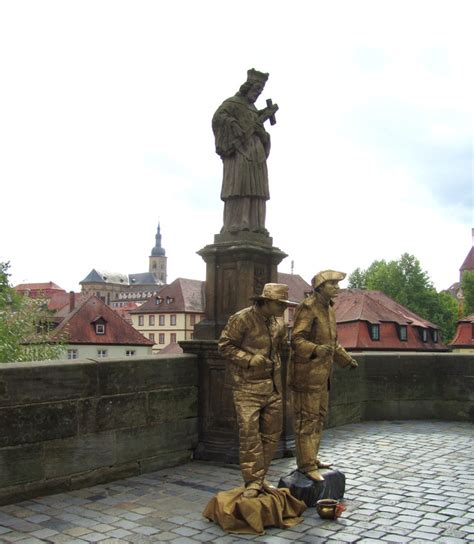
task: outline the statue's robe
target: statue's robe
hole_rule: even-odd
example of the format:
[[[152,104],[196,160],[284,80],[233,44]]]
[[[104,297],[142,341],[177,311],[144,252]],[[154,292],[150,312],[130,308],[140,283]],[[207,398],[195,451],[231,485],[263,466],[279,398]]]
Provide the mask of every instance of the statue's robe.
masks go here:
[[[245,97],[234,96],[224,101],[213,116],[212,125],[215,137],[216,151],[223,160],[223,180],[221,194],[221,199],[225,202],[224,217],[224,231],[250,230],[258,232],[265,232],[265,202],[269,199],[268,176],[266,160],[270,151],[270,136],[265,130],[262,123],[259,119],[259,113],[255,106],[247,101]]]

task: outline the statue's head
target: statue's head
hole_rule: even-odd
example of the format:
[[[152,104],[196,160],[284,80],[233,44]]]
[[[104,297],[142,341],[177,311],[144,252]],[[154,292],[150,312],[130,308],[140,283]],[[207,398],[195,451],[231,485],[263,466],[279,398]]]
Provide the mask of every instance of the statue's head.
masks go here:
[[[260,72],[252,68],[248,70],[247,75],[247,80],[240,88],[237,94],[241,96],[245,96],[250,103],[254,103],[260,95],[264,88],[266,81],[268,80],[269,74],[267,73]]]
[[[339,291],[339,281],[343,280],[346,276],[346,273],[330,270],[326,270],[320,272],[313,277],[311,283],[313,288],[315,292],[319,292],[326,298],[330,299],[337,295]]]

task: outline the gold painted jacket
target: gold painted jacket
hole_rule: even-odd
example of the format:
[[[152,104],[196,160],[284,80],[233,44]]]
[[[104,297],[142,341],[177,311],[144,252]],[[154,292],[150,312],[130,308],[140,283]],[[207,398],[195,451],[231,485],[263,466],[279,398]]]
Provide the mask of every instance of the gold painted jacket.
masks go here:
[[[229,360],[226,370],[226,384],[234,389],[247,390],[256,394],[271,394],[275,388],[279,394],[282,390],[281,379],[281,363],[279,350],[285,335],[285,328],[274,317],[270,317],[267,322],[255,305],[239,311],[230,317],[226,326],[222,332],[218,345],[218,352]],[[262,354],[268,359],[267,364],[260,366],[248,366],[251,359],[254,354]]]
[[[324,386],[328,386],[334,361],[344,367],[350,364],[352,358],[337,341],[336,320],[332,301],[325,301],[319,293],[315,293],[310,297],[303,301],[296,310],[292,335],[292,362],[290,366],[289,384],[292,389],[298,391],[318,391]],[[321,357],[316,357],[315,348],[323,343],[335,346],[335,351],[333,355],[328,354]]]

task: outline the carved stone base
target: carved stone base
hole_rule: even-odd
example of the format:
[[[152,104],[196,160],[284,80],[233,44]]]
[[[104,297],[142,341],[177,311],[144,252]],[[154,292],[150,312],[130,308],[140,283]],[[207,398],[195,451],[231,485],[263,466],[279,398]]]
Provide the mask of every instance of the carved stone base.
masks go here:
[[[294,497],[303,501],[309,507],[315,506],[318,500],[328,498],[340,500],[344,497],[345,487],[345,474],[337,470],[320,471],[324,477],[324,481],[318,482],[312,480],[300,472],[296,470],[289,474],[280,478],[278,488],[289,488],[291,493]]]
[[[206,263],[206,272],[205,319],[195,326],[194,338],[210,340],[218,338],[230,315],[250,305],[250,297],[261,293],[265,283],[277,282],[277,266],[287,255],[279,249],[272,246],[272,239],[266,235],[243,231],[235,234],[227,233],[215,235],[214,244],[208,245],[198,252]]]

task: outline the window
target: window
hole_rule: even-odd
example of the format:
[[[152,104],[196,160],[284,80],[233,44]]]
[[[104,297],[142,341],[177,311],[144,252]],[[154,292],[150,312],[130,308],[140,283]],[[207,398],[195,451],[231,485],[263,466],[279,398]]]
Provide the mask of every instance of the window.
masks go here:
[[[144,324],[144,317],[143,315],[139,315],[138,318],[138,324],[139,326],[143,326]]]
[[[67,359],[69,360],[78,359],[78,350],[76,349],[68,349],[67,352]]]
[[[159,315],[159,324],[160,326],[164,326],[165,324],[165,315]]]
[[[196,316],[195,314],[191,314],[190,317],[190,325],[193,326],[195,325],[196,321]]]
[[[422,342],[427,342],[428,340],[428,333],[427,329],[422,328],[420,331],[420,334]]]
[[[96,323],[95,328],[97,336],[98,335],[104,335],[105,333],[105,324],[103,323]]]
[[[134,350],[126,350],[126,356],[131,357],[136,355],[136,351]]]
[[[375,341],[379,341],[380,339],[380,326],[377,324],[369,324],[369,328],[370,336],[371,340]]]
[[[407,341],[407,326],[405,325],[400,325],[399,328],[399,337],[400,341]]]
[[[155,315],[149,315],[148,320],[149,327],[150,326],[154,326],[155,324]]]
[[[170,336],[170,342],[172,343],[176,343],[176,333],[171,333]]]
[[[165,334],[163,333],[159,333],[159,344],[164,344],[165,342]]]
[[[176,326],[176,316],[175,314],[171,314],[170,317],[170,326]]]
[[[107,350],[105,349],[99,349],[98,348],[97,353],[98,358],[106,358],[107,356]]]
[[[439,340],[439,335],[438,330],[434,329],[432,331],[432,338],[434,343],[437,343]]]
[[[155,334],[153,333],[149,333],[149,335],[148,336],[150,340],[155,341]]]

